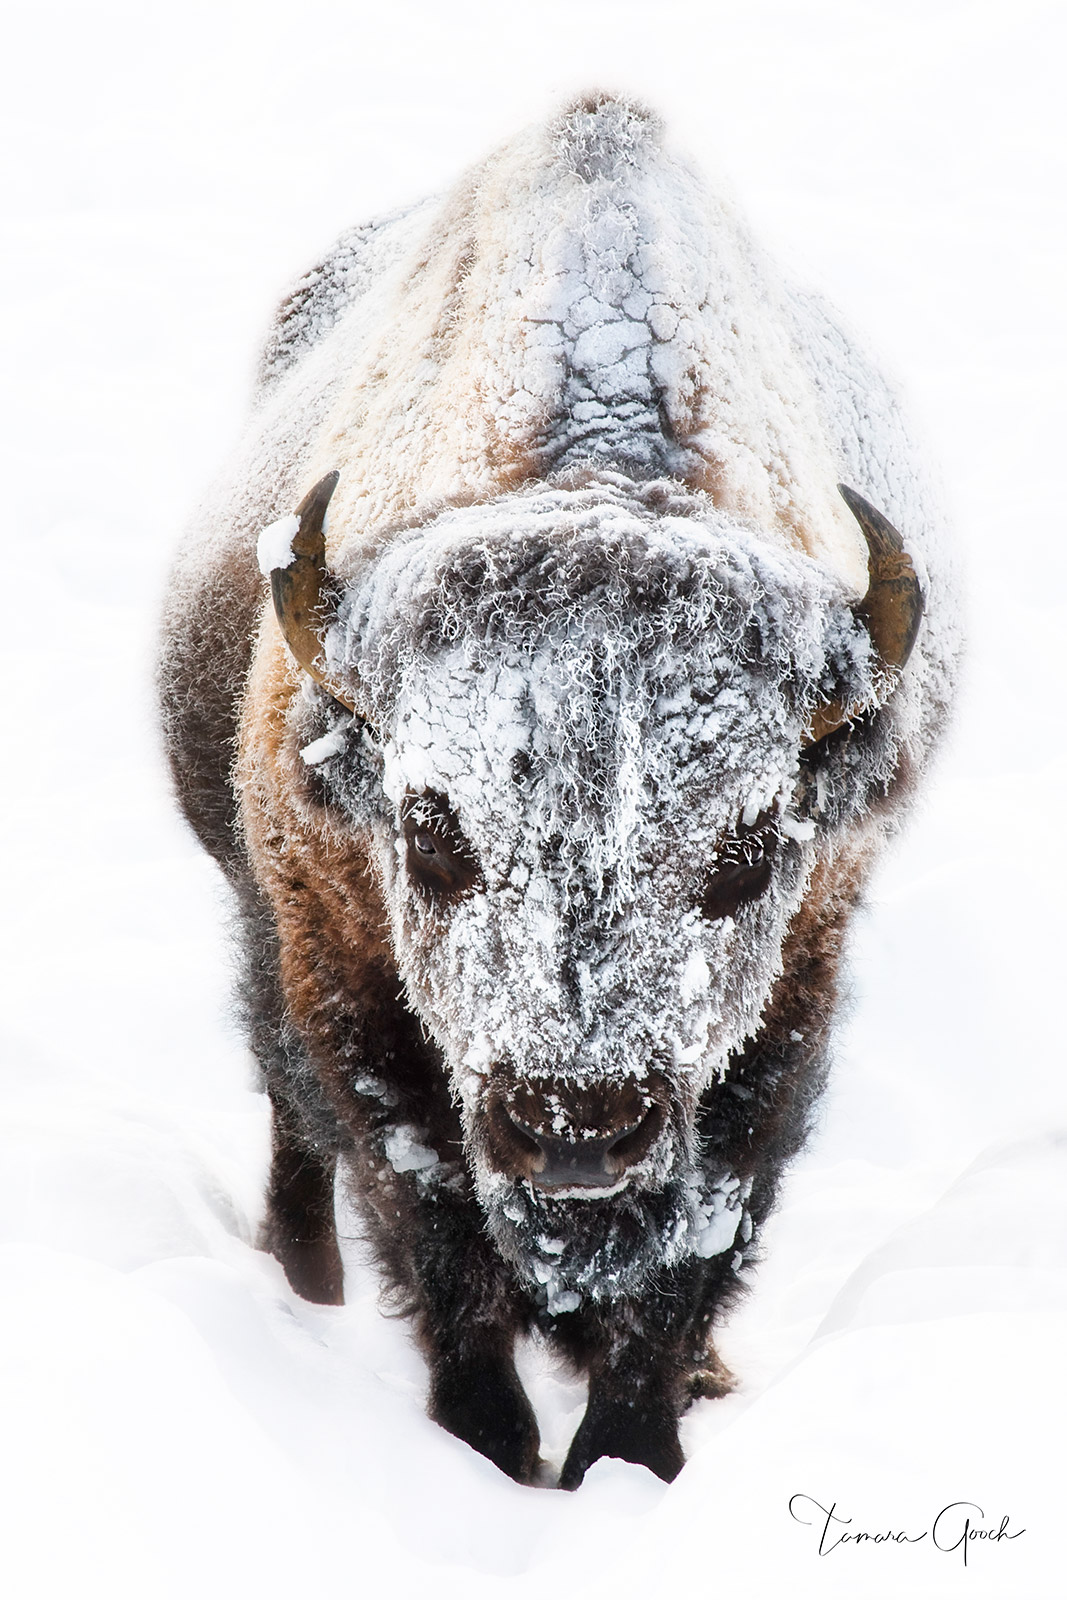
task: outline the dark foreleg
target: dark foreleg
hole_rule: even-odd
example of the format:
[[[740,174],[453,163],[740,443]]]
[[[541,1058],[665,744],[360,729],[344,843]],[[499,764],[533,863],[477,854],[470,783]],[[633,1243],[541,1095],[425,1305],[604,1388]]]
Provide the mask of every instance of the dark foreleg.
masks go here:
[[[343,1268],[337,1240],[334,1209],[334,1178],[336,1159],[332,1152],[316,1150],[303,1141],[286,1110],[272,1095],[273,1150],[267,1194],[267,1208],[259,1245],[279,1260],[293,1289],[306,1300],[322,1304],[343,1304]]]
[[[511,1341],[482,1333],[482,1337],[438,1340],[429,1354],[431,1381],[428,1413],[436,1423],[469,1444],[517,1482],[529,1484],[535,1480],[539,1459],[539,1433],[533,1410],[523,1390],[514,1365]]]
[[[655,1475],[670,1483],[685,1463],[678,1435],[681,1390],[680,1375],[661,1360],[649,1368],[647,1350],[628,1351],[629,1359],[603,1362],[591,1375],[588,1407],[571,1445],[560,1478],[561,1489],[577,1489],[590,1466],[603,1457],[612,1457],[648,1467]]]
[[[486,1239],[481,1215],[472,1196],[443,1193],[422,1205],[415,1263],[418,1291],[416,1323],[430,1370],[429,1415],[443,1427],[472,1446],[512,1478],[525,1484],[534,1481],[538,1464],[539,1434],[535,1415],[518,1377],[514,1362],[514,1338],[522,1317],[507,1272]]]
[[[664,1481],[673,1481],[685,1463],[679,1437],[679,1418],[696,1395],[718,1396],[729,1392],[734,1382],[710,1343],[709,1328],[716,1307],[736,1294],[737,1284],[727,1258],[692,1259],[668,1274],[660,1289],[636,1302],[624,1302],[585,1314],[563,1339],[576,1360],[588,1366],[590,1381],[587,1410],[571,1444],[560,1478],[561,1489],[577,1489],[590,1465],[606,1456],[645,1466]]]

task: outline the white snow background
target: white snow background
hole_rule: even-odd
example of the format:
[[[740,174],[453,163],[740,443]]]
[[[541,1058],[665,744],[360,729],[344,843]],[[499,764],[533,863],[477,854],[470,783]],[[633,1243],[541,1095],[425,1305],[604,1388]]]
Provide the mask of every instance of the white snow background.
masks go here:
[[[1038,1600],[1062,1589],[1067,1118],[1063,1102],[1063,737],[1065,337],[1065,12],[1058,0],[542,0],[532,3],[191,0],[173,8],[121,0],[39,0],[5,22],[3,292],[5,899],[0,1116],[0,1592],[11,1600],[311,1595],[484,1596],[967,1596]],[[740,1392],[696,1408],[684,1426],[690,1464],[670,1488],[637,1467],[602,1461],[576,1496],[519,1488],[423,1417],[424,1370],[402,1323],[383,1319],[354,1245],[345,1309],[315,1309],[294,1299],[275,1264],[253,1251],[266,1151],[265,1110],[227,1016],[228,948],[215,872],[175,817],[156,741],[151,684],[156,615],[179,528],[239,430],[259,339],[282,289],[346,225],[445,185],[501,138],[590,84],[646,96],[704,167],[723,171],[778,259],[827,292],[903,382],[944,477],[970,572],[970,660],[956,733],[855,942],[855,995],[820,1136],[789,1180],[754,1294],[721,1337]],[[807,1494],[863,1530],[921,1533],[948,1503],[968,1500],[972,1526],[1025,1534],[940,1552],[931,1541],[818,1547],[818,1531],[789,1517],[791,1495]],[[581,1389],[529,1350],[524,1363],[557,1461],[580,1411]]]

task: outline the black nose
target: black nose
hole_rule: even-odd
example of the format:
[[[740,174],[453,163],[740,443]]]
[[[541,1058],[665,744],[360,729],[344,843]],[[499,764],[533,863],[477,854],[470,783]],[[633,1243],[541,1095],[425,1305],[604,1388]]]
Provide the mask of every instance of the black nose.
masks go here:
[[[533,1162],[529,1176],[534,1185],[544,1189],[613,1187],[624,1175],[629,1162],[625,1158],[625,1150],[648,1116],[653,1116],[651,1110],[641,1121],[625,1128],[611,1137],[568,1139],[546,1134],[520,1123],[515,1123],[522,1135],[534,1142],[540,1154],[540,1160]]]
[[[664,1123],[664,1112],[658,1103],[634,1105],[629,1118],[615,1117],[614,1126],[579,1137],[546,1131],[547,1117],[535,1124],[514,1105],[508,1106],[499,1098],[492,1106],[489,1119],[490,1149],[497,1166],[546,1190],[582,1189],[599,1190],[614,1188],[624,1178],[629,1168],[648,1154]]]

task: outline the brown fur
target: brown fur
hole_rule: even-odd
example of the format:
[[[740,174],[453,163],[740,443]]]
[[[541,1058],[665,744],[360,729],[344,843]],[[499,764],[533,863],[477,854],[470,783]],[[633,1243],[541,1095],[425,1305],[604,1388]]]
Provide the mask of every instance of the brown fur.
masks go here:
[[[265,586],[247,552],[235,545],[202,572],[193,595],[177,590],[170,594],[164,620],[167,647],[160,661],[160,697],[166,745],[179,802],[192,828],[228,875],[241,867],[237,802],[230,776],[237,753],[237,721],[247,679],[253,639],[265,599]]]

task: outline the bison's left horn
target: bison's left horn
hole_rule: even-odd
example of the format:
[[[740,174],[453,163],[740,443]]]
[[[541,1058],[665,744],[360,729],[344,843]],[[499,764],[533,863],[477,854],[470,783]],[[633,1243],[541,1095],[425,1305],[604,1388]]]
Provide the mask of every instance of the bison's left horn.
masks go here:
[[[900,672],[908,661],[920,629],[925,602],[915,569],[898,532],[889,521],[857,492],[844,485],[838,485],[840,493],[861,527],[869,553],[869,580],[867,592],[855,610],[857,618],[866,626],[880,664],[889,671]],[[863,705],[845,706],[837,700],[815,710],[806,743],[816,743],[867,708]]]
[[[329,577],[325,554],[325,518],[328,505],[340,475],[334,470],[321,479],[302,500],[295,513],[299,525],[290,542],[291,559],[288,564],[271,567],[270,576],[275,613],[286,643],[297,662],[310,676],[350,710],[354,710],[350,700],[327,679],[323,657],[322,634],[326,621],[325,587]]]

